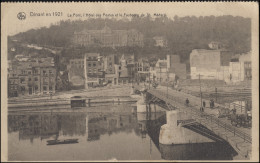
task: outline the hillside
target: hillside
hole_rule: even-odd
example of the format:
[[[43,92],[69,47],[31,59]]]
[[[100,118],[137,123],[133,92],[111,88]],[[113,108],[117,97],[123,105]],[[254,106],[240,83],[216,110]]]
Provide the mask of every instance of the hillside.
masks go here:
[[[54,25],[52,25],[48,28],[44,27],[39,29],[32,29],[26,32],[23,32],[11,37],[16,39],[24,43],[35,44],[42,46],[49,46],[60,47],[67,49],[63,52],[69,51],[72,44],[71,41],[74,31],[80,31],[84,29],[102,29],[106,23],[112,29],[136,29],[143,33],[145,38],[144,42],[145,46],[143,48],[131,47],[123,47],[115,49],[109,48],[83,48],[83,51],[90,51],[88,50],[97,51],[103,53],[134,53],[138,56],[146,56],[155,55],[163,57],[167,54],[176,54],[181,56],[181,61],[188,62],[189,56],[192,49],[201,48],[207,48],[207,44],[212,41],[218,41],[224,43],[227,49],[232,51],[235,53],[243,53],[251,50],[251,20],[248,18],[228,16],[217,16],[219,17],[212,16],[198,17],[192,16],[180,17],[176,16],[173,18],[163,17],[153,20],[149,17],[139,18],[135,18],[130,21],[123,20],[103,19],[90,19],[82,21],[79,20],[75,21],[61,21]],[[155,36],[165,36],[168,40],[169,49],[163,49],[158,47],[154,47],[152,39]]]

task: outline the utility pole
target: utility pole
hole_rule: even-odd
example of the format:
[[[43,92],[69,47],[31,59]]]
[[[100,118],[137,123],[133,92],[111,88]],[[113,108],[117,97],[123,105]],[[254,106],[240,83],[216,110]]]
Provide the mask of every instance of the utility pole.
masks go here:
[[[151,84],[150,77],[150,70],[149,73],[149,90],[150,88],[150,82]]]
[[[201,104],[201,108],[202,106],[202,96],[201,87],[200,74],[199,75],[199,79],[200,91]]]
[[[167,100],[168,98],[168,86],[169,78],[168,69],[167,71]]]
[[[161,66],[160,68],[160,85],[161,83]]]
[[[215,87],[216,100],[217,103],[217,87]]]

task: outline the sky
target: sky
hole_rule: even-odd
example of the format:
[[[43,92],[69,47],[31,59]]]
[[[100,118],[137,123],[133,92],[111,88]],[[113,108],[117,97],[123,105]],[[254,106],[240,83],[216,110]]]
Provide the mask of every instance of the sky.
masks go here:
[[[30,29],[35,29],[46,26],[47,27],[60,21],[61,20],[66,20],[70,19],[73,20],[80,19],[84,20],[88,17],[71,17],[68,15],[79,14],[101,14],[104,19],[103,13],[110,14],[124,13],[131,14],[146,14],[148,13],[152,15],[156,13],[157,14],[165,14],[172,19],[176,14],[180,17],[187,16],[208,16],[212,15],[217,16],[227,15],[240,16],[250,18],[252,18],[258,15],[258,4],[254,2],[148,2],[150,3],[145,2],[113,3],[104,3],[99,2],[93,3],[78,3],[74,2],[68,3],[30,3],[3,3],[1,7],[1,16],[5,26],[4,31],[8,35],[12,35],[16,34],[20,32],[24,32]],[[16,15],[20,12],[24,12],[26,15],[26,20],[19,20]],[[54,12],[62,12],[62,16],[47,16],[47,12],[52,14]],[[31,13],[44,13],[44,16],[32,16]]]

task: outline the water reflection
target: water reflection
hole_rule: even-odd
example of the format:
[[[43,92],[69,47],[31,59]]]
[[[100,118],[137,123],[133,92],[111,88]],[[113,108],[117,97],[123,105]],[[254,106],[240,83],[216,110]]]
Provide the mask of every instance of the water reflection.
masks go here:
[[[195,154],[198,150],[203,153],[203,149],[209,149],[208,159],[213,159],[215,148],[207,146],[203,145],[199,147],[194,151],[187,145],[181,147],[171,146],[166,146],[159,144],[160,127],[167,122],[165,112],[147,114],[143,113],[132,113],[132,107],[128,105],[129,109],[125,106],[120,106],[113,109],[117,111],[103,113],[99,112],[94,113],[80,112],[17,112],[9,113],[8,118],[8,148],[9,160],[26,160],[30,161],[45,160],[106,160],[114,158],[121,160],[150,160],[173,159],[177,160],[192,159],[202,159],[202,155]],[[62,139],[78,139],[78,144],[63,144],[48,146],[46,142],[49,140],[59,140]],[[219,158],[230,159],[230,154],[224,150],[229,157],[217,157]],[[216,147],[221,150],[222,145]],[[125,110],[120,113],[120,109]]]

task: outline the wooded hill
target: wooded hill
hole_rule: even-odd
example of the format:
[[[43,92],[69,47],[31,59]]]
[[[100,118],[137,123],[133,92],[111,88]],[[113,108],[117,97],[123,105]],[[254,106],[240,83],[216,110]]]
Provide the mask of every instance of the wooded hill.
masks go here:
[[[105,22],[112,30],[119,30],[136,29],[144,34],[144,48],[130,47],[123,47],[115,49],[109,48],[101,49],[103,48],[88,48],[83,51],[102,51],[102,53],[110,52],[123,53],[134,53],[138,56],[144,56],[148,57],[152,55],[156,55],[164,58],[166,54],[176,54],[181,56],[181,61],[188,62],[190,53],[193,49],[197,49],[201,48],[206,49],[208,48],[208,43],[212,41],[218,41],[224,44],[227,50],[231,50],[235,53],[243,53],[251,50],[251,19],[237,16],[236,17],[227,15],[227,16],[203,16],[198,17],[192,16],[180,17],[176,16],[172,18],[164,17],[157,18],[153,20],[149,17],[140,18],[136,17],[131,20],[99,19],[90,19],[82,21],[79,20],[75,21],[61,21],[56,24],[52,24],[49,28],[43,27],[39,29],[32,29],[26,32],[23,32],[11,37],[19,40],[24,43],[51,46],[62,47],[66,49],[72,45],[71,41],[74,31],[80,31],[84,29],[101,29],[105,26]],[[165,49],[153,46],[154,42],[152,38],[155,36],[163,36],[167,38],[168,42],[168,48]],[[64,50],[64,55],[67,53]],[[74,55],[71,52],[70,55]]]

